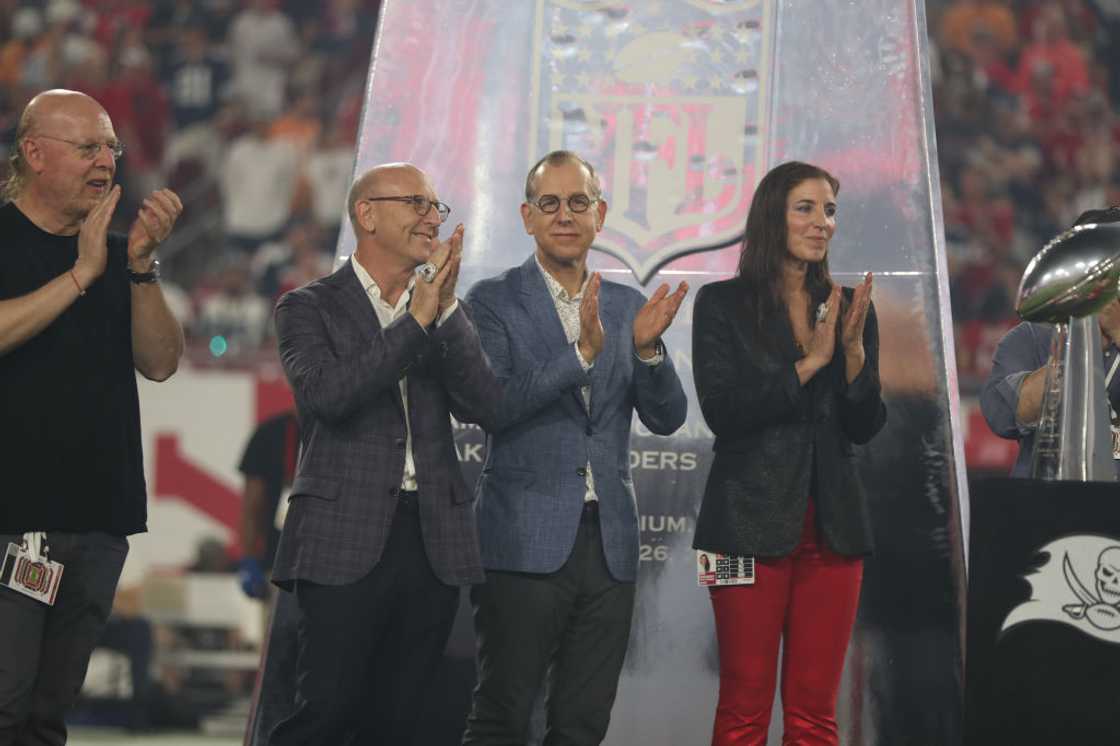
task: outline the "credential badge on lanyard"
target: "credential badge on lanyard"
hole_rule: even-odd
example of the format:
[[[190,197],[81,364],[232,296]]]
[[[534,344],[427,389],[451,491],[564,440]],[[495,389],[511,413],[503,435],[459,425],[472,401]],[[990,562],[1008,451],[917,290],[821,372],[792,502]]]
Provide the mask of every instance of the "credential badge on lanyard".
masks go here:
[[[749,585],[755,583],[755,560],[753,556],[735,555],[729,555],[701,550],[697,550],[697,582],[700,587],[710,587],[734,585]]]
[[[61,563],[51,561],[47,556],[49,549],[44,532],[29,532],[24,534],[20,543],[10,542],[0,564],[0,585],[51,606],[55,603],[64,567]]]

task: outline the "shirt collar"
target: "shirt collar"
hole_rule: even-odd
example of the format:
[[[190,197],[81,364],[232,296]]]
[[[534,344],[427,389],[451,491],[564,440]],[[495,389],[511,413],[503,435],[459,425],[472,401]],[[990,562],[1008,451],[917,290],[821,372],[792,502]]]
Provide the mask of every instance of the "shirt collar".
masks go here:
[[[539,258],[534,253],[534,260],[545,281],[547,287],[553,298],[566,301],[580,301],[590,278],[590,273],[586,273],[581,285],[579,292],[574,296],[570,296],[567,291],[543,266],[540,262]]]
[[[357,259],[356,253],[351,255],[351,265],[361,285],[369,298],[375,302],[388,304],[382,298],[382,293],[378,284],[366,270]],[[416,280],[414,274],[410,279],[405,291],[401,295],[394,310],[398,309],[407,304]]]

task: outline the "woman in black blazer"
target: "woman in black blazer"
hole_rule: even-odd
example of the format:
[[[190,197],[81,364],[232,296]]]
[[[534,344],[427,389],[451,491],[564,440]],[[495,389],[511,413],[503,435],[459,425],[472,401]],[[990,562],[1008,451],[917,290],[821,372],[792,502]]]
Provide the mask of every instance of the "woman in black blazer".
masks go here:
[[[863,557],[873,549],[865,498],[855,468],[852,445],[867,443],[883,426],[887,415],[879,393],[877,323],[870,300],[871,274],[854,290],[832,284],[826,255],[836,224],[837,180],[821,168],[791,161],[774,168],[759,182],[748,216],[737,278],[704,285],[695,300],[693,335],[695,380],[702,412],[715,437],[715,456],[697,523],[694,546],[697,550],[755,558],[755,583],[711,588],[720,657],[720,690],[712,745],[765,744],[776,682],[779,644],[784,635],[782,669],[784,744],[838,744],[835,710],[840,677],[858,603]]]

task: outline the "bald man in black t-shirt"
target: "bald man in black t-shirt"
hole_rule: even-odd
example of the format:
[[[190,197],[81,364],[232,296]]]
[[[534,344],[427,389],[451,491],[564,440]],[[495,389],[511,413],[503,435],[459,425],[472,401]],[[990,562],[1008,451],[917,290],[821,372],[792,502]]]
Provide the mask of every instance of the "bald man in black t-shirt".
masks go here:
[[[135,371],[160,382],[174,373],[184,346],[182,332],[159,287],[155,249],[169,234],[182,209],[179,198],[167,189],[152,193],[143,204],[126,237],[107,233],[121,190],[112,183],[122,149],[106,111],[91,97],[73,91],[51,90],[32,98],[20,119],[0,216],[0,480],[0,554],[23,551],[29,561],[42,560],[38,547],[64,568],[53,605],[9,587],[0,587],[0,744],[63,744],[66,738],[64,714],[80,689],[89,656],[107,618],[128,546],[125,536],[146,530],[146,500]]]

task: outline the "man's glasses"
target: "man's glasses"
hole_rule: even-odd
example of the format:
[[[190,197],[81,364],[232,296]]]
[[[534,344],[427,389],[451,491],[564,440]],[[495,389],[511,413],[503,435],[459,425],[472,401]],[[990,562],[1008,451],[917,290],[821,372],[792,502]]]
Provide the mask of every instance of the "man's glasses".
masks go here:
[[[393,201],[410,203],[418,215],[422,216],[426,216],[434,206],[437,211],[441,223],[446,221],[451,211],[450,207],[444,203],[429,199],[421,195],[410,195],[408,196],[371,197],[364,198],[364,201],[372,202],[381,201]]]
[[[75,147],[78,152],[80,157],[85,160],[94,160],[100,152],[103,146],[108,150],[115,160],[119,159],[123,156],[124,150],[124,146],[120,141],[114,140],[103,142],[79,142],[63,138],[53,136],[39,134],[33,136],[57,141],[67,143]]]
[[[573,213],[584,213],[593,205],[600,201],[598,197],[594,199],[582,193],[577,193],[568,197],[566,201],[568,210]],[[559,211],[562,200],[558,195],[547,194],[541,196],[531,203],[544,213],[551,215]]]

